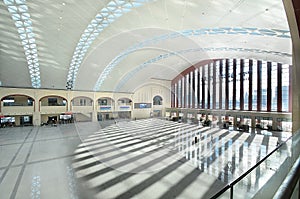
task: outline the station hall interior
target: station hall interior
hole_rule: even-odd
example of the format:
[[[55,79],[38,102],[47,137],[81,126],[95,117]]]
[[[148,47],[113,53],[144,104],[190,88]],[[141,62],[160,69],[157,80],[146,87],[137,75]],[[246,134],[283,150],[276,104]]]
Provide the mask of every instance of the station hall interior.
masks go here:
[[[153,199],[184,198],[258,198],[300,198],[300,143],[300,1],[294,0],[90,0],[81,1],[69,0],[43,1],[21,0],[0,0],[0,199],[69,198],[73,199],[146,198]]]

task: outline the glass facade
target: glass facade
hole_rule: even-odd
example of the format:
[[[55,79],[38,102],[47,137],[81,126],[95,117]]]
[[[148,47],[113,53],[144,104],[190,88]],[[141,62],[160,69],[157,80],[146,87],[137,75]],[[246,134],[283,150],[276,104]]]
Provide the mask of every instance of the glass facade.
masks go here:
[[[289,65],[282,65],[282,96],[282,111],[289,111],[289,98],[290,84],[290,80],[289,75],[290,77],[289,70]]]
[[[175,95],[172,95],[174,101],[173,106],[176,108],[217,109],[230,110],[262,111],[267,112],[290,112],[291,108],[291,86],[291,79],[290,77],[291,69],[290,65],[260,60],[246,59],[221,59],[217,60],[207,60],[204,64],[197,67],[191,67],[185,74],[181,74],[172,81],[172,85],[176,90]]]
[[[278,64],[276,63],[272,63],[271,76],[271,101],[272,99],[271,106],[271,111],[277,111],[277,100],[278,100],[277,96],[278,90],[277,91],[278,83]]]
[[[215,93],[214,91],[215,95],[215,101],[214,99],[215,104],[215,109],[220,109],[220,88],[219,90],[220,86],[220,80],[222,80],[220,76],[220,73],[219,73],[221,65],[220,67],[220,62],[219,60],[215,62],[215,64],[213,80],[215,83],[215,89],[214,87]]]
[[[219,106],[220,106],[219,109],[225,109],[225,105],[226,93],[226,89],[224,89],[226,84],[226,71],[225,60],[220,60],[220,65],[221,71],[220,70],[221,77],[221,82],[223,83],[219,85],[220,87],[221,92],[220,92],[222,95],[222,100]]]
[[[243,110],[249,110],[249,97],[250,87],[249,83],[250,73],[249,60],[247,59],[246,58],[243,62],[244,66],[243,64],[243,71],[242,75],[243,81],[243,91],[244,105]]]
[[[228,66],[229,74],[227,74],[228,78],[228,86],[229,94],[228,99],[229,99],[228,103],[229,105],[229,109],[233,109],[233,95],[234,91],[233,86],[233,80],[234,76],[233,71],[233,60],[231,60],[233,59],[229,60],[229,66],[227,61],[226,66],[227,68]]]
[[[267,82],[268,78],[267,63],[266,61],[262,61],[261,75],[262,79],[261,88],[261,110],[263,111],[267,111],[267,85],[268,87]]]

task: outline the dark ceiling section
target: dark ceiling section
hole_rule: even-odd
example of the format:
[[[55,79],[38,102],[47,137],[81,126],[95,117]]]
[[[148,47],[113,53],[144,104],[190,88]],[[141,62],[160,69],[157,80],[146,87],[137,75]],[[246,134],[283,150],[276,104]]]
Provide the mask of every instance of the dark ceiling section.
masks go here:
[[[299,36],[300,38],[300,1],[298,0],[292,0],[295,12],[297,23]]]

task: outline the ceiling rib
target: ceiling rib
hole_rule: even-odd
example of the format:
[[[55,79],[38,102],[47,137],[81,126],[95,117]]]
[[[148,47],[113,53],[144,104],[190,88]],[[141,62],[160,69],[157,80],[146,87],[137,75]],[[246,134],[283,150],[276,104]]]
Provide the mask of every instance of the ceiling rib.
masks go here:
[[[194,52],[213,51],[232,51],[243,52],[254,53],[252,52],[258,53],[262,53],[276,55],[281,57],[284,56],[288,57],[292,57],[292,55],[287,53],[283,53],[275,51],[270,51],[258,49],[235,48],[222,47],[218,48],[197,48],[181,50],[176,52],[171,52],[164,54],[162,54],[158,56],[148,60],[145,62],[141,64],[126,74],[118,83],[114,91],[115,92],[119,92],[124,85],[131,79],[137,75],[137,73],[149,65],[157,62],[163,59],[166,59],[172,56],[176,56],[181,55],[188,53]]]
[[[88,49],[96,38],[101,32],[118,18],[124,14],[131,11],[134,8],[142,6],[145,3],[153,1],[154,0],[113,0],[108,3],[107,6],[100,10],[98,14],[95,17],[90,23],[84,31],[76,47],[71,61],[67,78],[67,83],[66,88],[71,90],[74,86],[79,68],[86,53]]]
[[[29,12],[28,13],[28,8],[26,4],[26,0],[3,0],[4,4],[6,5],[8,10],[11,15],[11,16],[15,23],[15,25],[19,34],[26,58],[30,75],[32,87],[36,88],[40,88],[41,86],[40,72],[38,56],[37,50],[37,46],[35,40],[35,35],[33,31],[32,23]]]
[[[145,47],[149,47],[149,45],[157,43],[168,39],[172,39],[180,37],[187,37],[209,35],[241,35],[260,36],[264,36],[284,38],[289,39],[291,38],[289,30],[269,29],[256,28],[248,27],[223,27],[221,28],[204,28],[192,30],[192,29],[188,30],[184,30],[167,34],[156,36],[147,40],[134,45],[128,48],[113,59],[105,68],[100,75],[94,87],[93,91],[99,91],[103,83],[114,67],[118,64],[130,54],[140,49]],[[264,50],[239,48],[229,48],[224,47],[220,48],[205,48],[199,49],[202,51],[243,51],[272,54],[283,56],[290,56],[290,54],[283,52],[268,51]],[[197,48],[196,51],[199,51]]]

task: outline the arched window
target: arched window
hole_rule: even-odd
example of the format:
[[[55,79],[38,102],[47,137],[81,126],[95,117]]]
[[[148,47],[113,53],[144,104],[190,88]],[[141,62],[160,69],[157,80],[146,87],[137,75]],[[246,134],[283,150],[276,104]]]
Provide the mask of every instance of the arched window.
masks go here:
[[[162,102],[163,100],[161,96],[155,96],[153,99],[153,105],[162,105]]]

